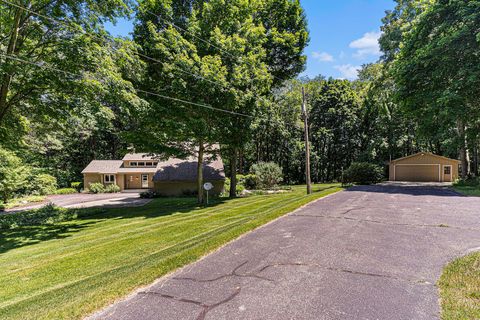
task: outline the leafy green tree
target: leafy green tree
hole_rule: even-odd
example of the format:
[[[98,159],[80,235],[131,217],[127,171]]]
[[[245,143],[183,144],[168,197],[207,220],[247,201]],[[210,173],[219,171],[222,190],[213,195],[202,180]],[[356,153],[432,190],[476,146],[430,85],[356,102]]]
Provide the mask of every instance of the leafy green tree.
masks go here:
[[[23,164],[22,160],[13,153],[2,148],[0,148],[0,195],[4,203],[7,203],[13,196],[17,191],[25,187],[27,183],[27,178],[30,171],[28,167]]]
[[[423,127],[423,132],[430,135],[451,132],[456,129],[457,137],[455,143],[459,152],[462,163],[462,177],[467,175],[469,166],[467,144],[468,130],[478,131],[478,123],[480,106],[477,97],[480,93],[480,65],[477,60],[480,53],[480,38],[478,30],[480,23],[480,1],[450,0],[452,1],[437,1],[418,16],[408,33],[404,35],[400,52],[396,58],[394,65],[393,74],[398,90],[398,98],[417,119],[423,119],[418,124]]]

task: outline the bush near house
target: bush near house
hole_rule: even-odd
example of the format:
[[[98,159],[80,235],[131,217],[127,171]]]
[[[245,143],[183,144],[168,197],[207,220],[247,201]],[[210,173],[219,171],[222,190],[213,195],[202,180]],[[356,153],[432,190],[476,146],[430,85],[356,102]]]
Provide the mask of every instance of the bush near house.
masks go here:
[[[70,184],[71,188],[73,188],[77,190],[79,192],[80,192],[83,186],[83,183],[81,182],[71,182]]]
[[[257,188],[264,189],[271,189],[278,186],[278,184],[283,181],[283,177],[282,168],[273,162],[259,162],[261,163],[255,164],[251,167],[251,172],[255,175]]]
[[[78,190],[74,188],[60,188],[62,189],[57,189],[55,192],[55,194],[60,195],[69,194],[73,194],[78,193]]]
[[[358,184],[372,184],[380,182],[384,179],[383,169],[379,166],[371,163],[365,162],[360,162],[354,163],[343,173],[342,183],[347,184],[355,183]]]
[[[97,194],[98,193],[103,193],[105,192],[105,188],[103,184],[101,183],[91,183],[89,186],[88,191],[91,193]]]
[[[107,193],[117,193],[121,191],[120,187],[118,185],[114,184],[110,184],[106,186],[104,192]]]

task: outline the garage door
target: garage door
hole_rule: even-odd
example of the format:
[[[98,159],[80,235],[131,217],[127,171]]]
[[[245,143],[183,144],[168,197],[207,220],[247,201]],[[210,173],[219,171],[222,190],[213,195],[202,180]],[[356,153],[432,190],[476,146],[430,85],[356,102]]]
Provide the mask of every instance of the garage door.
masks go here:
[[[403,181],[426,182],[436,182],[440,181],[439,176],[439,165],[395,165],[395,181]]]

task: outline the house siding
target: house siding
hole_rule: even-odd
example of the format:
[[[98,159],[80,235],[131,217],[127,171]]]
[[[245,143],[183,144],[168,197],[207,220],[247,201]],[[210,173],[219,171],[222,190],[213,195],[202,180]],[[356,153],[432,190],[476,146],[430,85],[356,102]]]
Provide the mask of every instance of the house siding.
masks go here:
[[[125,175],[124,173],[125,181],[125,189],[142,189],[142,185],[141,176],[143,174],[137,173],[126,173]],[[148,186],[149,190],[154,188],[153,177],[154,174],[150,173],[148,173]]]
[[[400,159],[392,161],[389,166],[389,181],[420,181],[445,182],[449,182],[448,177],[444,175],[444,166],[451,166],[451,182],[459,178],[458,162],[457,160],[441,157],[430,154],[419,154],[414,156],[403,159]]]
[[[89,174],[84,174],[84,189],[88,189],[90,184],[95,183],[102,183],[102,178],[100,174],[96,174],[88,173]]]

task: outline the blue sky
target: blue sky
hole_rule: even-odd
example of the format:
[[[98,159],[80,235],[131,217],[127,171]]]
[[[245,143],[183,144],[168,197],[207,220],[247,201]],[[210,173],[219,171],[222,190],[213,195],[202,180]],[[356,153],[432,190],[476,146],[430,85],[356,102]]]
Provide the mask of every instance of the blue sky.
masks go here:
[[[374,62],[379,58],[380,54],[377,40],[380,34],[381,19],[385,14],[385,10],[394,9],[394,0],[300,0],[307,16],[311,39],[310,44],[304,51],[308,58],[306,70],[301,76],[308,76],[312,78],[320,74],[328,77],[354,79],[360,66],[365,63]],[[106,28],[114,35],[127,36],[132,30],[132,22],[120,19],[115,26],[107,24]]]

